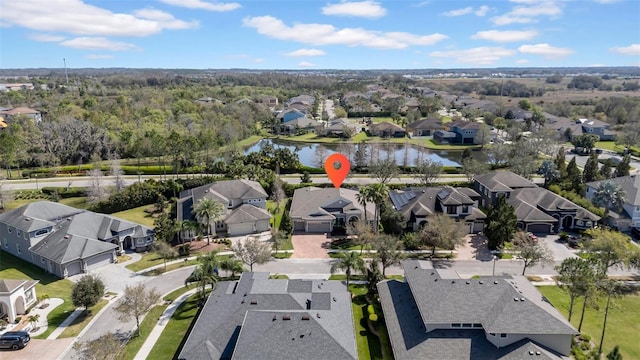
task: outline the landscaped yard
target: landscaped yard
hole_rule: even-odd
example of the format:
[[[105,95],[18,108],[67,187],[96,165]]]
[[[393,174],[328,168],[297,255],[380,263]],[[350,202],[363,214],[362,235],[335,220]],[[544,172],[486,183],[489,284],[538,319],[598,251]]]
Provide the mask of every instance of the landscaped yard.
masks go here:
[[[0,251],[0,278],[5,279],[35,279],[40,281],[36,286],[37,297],[41,297],[47,295],[52,298],[61,298],[64,302],[50,312],[47,319],[49,326],[44,333],[35,337],[42,339],[46,338],[61,323],[66,319],[75,308],[71,301],[71,293],[73,284],[70,280],[64,279],[60,279],[52,275],[47,273],[42,269],[32,264],[28,263],[5,252]]]
[[[637,292],[635,295],[628,295],[622,298],[614,300],[614,305],[610,308],[603,349],[604,355],[612,350],[615,345],[619,345],[624,359],[640,359],[640,342],[637,341],[640,333],[640,296]],[[604,315],[604,307],[606,299],[600,299],[599,304],[599,310],[587,307],[582,332],[588,334],[597,347],[600,340]],[[566,317],[568,316],[569,296],[556,286],[542,286],[537,289]],[[582,307],[582,301],[578,300],[574,306],[574,312],[571,322],[577,329],[580,319],[580,311]]]
[[[148,213],[144,211],[150,205],[147,205],[111,214],[116,217],[143,225],[153,228],[154,226],[154,218]]]
[[[84,328],[94,317],[108,302],[107,300],[103,299],[96,304],[88,309],[88,313],[81,313],[62,333],[58,338],[63,338],[76,337]]]
[[[368,304],[365,299],[367,292],[365,285],[351,285],[350,289],[355,296],[352,303],[352,307],[358,355],[359,360],[380,359],[392,359],[391,347],[381,311],[379,307],[377,312],[379,316],[377,331],[379,332],[380,337],[376,336],[369,331],[366,323],[368,316],[367,308]],[[385,344],[381,348],[381,340]]]
[[[144,319],[140,325],[141,336],[134,335],[129,341],[124,348],[124,359],[128,360],[133,359],[140,349],[144,343],[150,333],[157,323],[159,318],[167,307],[168,306],[162,305],[158,305],[153,308],[146,314]],[[149,358],[153,359],[152,357]]]

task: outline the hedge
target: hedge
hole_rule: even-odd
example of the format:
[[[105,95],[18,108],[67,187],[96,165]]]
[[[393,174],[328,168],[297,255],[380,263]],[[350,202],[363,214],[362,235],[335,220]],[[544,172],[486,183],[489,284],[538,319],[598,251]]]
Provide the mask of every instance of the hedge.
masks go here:
[[[61,198],[82,197],[86,195],[86,189],[84,188],[50,187],[44,187],[40,190],[45,194],[51,196],[55,196],[56,194]]]
[[[605,216],[604,215],[604,209],[593,205],[589,200],[582,196],[574,192],[570,191],[562,190],[559,185],[554,184],[549,186],[549,190],[569,200],[593,213],[601,217]]]

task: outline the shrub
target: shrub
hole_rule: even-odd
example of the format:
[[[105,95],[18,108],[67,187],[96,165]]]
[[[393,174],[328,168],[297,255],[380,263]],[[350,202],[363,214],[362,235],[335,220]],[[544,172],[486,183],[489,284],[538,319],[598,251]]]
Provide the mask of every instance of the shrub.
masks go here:
[[[373,305],[369,305],[368,304],[367,309],[368,314],[376,314],[375,309]]]
[[[178,248],[178,252],[180,256],[189,256],[190,254],[190,245],[188,244],[183,244]]]
[[[21,316],[16,316],[15,319],[15,324],[21,323],[20,322],[22,318]]]
[[[369,316],[369,320],[372,322],[377,322],[378,318],[379,317],[375,314],[370,314]]]

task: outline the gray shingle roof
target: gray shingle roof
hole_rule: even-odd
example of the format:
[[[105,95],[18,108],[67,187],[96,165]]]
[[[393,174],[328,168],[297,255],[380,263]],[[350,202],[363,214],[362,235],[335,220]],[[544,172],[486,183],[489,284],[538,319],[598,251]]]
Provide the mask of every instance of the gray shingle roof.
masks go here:
[[[232,359],[258,359],[307,358],[356,359],[357,355],[351,309],[350,295],[343,284],[337,281],[307,280],[278,280],[268,279],[268,273],[244,273],[238,282],[221,282],[208,299],[184,345],[179,357],[183,359]],[[287,357],[282,355],[283,350],[292,354],[304,354],[304,357]],[[291,342],[289,330],[296,334],[295,340]],[[292,320],[282,320],[281,315],[289,315]],[[301,320],[302,315],[310,315],[310,320]],[[310,299],[311,310],[307,310],[307,303]],[[273,315],[280,316],[273,322]],[[299,337],[305,333],[304,339]]]
[[[598,221],[600,217],[564,198],[546,189],[538,187],[533,188],[522,188],[514,191],[508,201],[513,206],[519,203],[526,203],[539,208],[545,211],[551,212],[567,210],[576,210],[576,217],[582,219],[588,219],[592,221]]]
[[[634,206],[640,206],[640,176],[635,174],[629,176],[619,177],[605,180],[590,182],[586,184],[589,188],[597,189],[600,184],[606,182],[611,182],[620,186],[625,193],[625,202]]]
[[[507,191],[522,188],[538,187],[535,184],[523,177],[509,171],[497,171],[475,176],[475,181],[483,185],[491,191]]]
[[[393,205],[396,210],[400,211],[403,216],[408,219],[412,213],[417,216],[428,216],[442,210],[437,205],[436,201],[439,197],[441,204],[454,206],[463,205],[468,205],[472,206],[476,202],[471,198],[480,198],[479,194],[473,190],[468,188],[455,188],[446,186],[444,187],[418,187],[401,190],[393,190],[389,192],[389,196]],[[474,207],[468,220],[485,218],[484,214]]]
[[[60,221],[76,214],[81,213],[86,211],[50,201],[39,201],[30,203],[18,208],[0,215],[0,221],[23,231],[31,231],[44,228],[51,226]]]
[[[306,187],[295,190],[291,205],[290,215],[292,218],[313,219],[330,219],[335,217],[324,209],[330,206],[333,208],[340,208],[346,211],[353,209],[362,213],[363,209],[357,200],[356,195],[358,191],[349,189],[339,188],[328,188]],[[372,202],[367,202],[366,210],[368,219],[374,218],[375,206]]]
[[[233,210],[227,215],[225,219],[225,223],[230,224],[244,223],[248,222],[252,222],[260,220],[269,220],[271,217],[270,213],[266,210],[252,205],[244,204],[239,207]]]
[[[409,129],[416,130],[424,129],[437,130],[444,129],[443,125],[442,120],[434,118],[426,118],[428,119],[424,119],[416,121],[412,123],[407,126]]]

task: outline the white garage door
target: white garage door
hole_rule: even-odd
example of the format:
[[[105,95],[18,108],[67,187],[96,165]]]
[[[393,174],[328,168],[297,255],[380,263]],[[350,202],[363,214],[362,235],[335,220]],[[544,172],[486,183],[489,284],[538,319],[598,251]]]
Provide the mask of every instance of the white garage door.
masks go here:
[[[97,255],[87,260],[86,259],[87,265],[87,269],[90,270],[96,269],[111,263],[112,261],[112,255],[110,251],[109,253],[105,253],[103,254]]]
[[[75,262],[67,264],[66,266],[67,272],[67,276],[70,276],[82,273],[82,265],[81,261],[75,261]]]
[[[308,226],[308,231],[306,232],[313,233],[319,233],[330,232],[330,223],[326,222],[328,223],[309,223]]]
[[[229,224],[228,227],[228,234],[231,236],[236,236],[241,235],[250,234],[254,232],[254,223],[250,222],[252,223]]]

